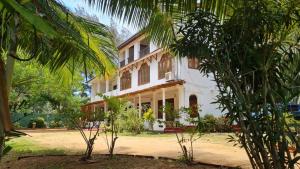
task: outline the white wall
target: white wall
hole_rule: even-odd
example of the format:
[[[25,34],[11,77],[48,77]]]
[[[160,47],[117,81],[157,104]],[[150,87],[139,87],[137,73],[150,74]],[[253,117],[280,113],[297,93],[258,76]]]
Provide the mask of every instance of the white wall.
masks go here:
[[[186,82],[184,85],[184,104],[187,108],[189,105],[189,96],[195,94],[197,97],[198,104],[201,106],[202,111],[200,115],[211,114],[215,115],[216,116],[220,116],[221,114],[221,110],[219,109],[217,104],[212,104],[216,99],[218,92],[216,84],[213,80],[213,76],[205,77],[199,70],[195,69],[192,69],[188,68],[188,59],[186,58],[181,58],[180,62],[180,67],[179,78],[184,80]]]

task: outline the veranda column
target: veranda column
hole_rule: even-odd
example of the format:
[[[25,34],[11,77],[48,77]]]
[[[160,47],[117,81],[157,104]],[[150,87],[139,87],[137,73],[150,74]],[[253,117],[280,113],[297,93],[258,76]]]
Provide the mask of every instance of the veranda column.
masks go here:
[[[142,114],[142,110],[141,99],[141,94],[138,94],[138,100],[139,98],[138,102],[139,100],[139,116],[141,119]]]
[[[162,88],[162,102],[163,106],[162,104],[163,108],[163,121],[166,121],[166,117],[165,108],[166,104],[165,95],[165,88]]]
[[[178,90],[178,105],[179,109],[183,107],[185,107],[184,100],[184,90],[183,86],[179,85],[176,86]]]
[[[109,92],[110,88],[109,90],[109,81],[110,80],[106,79],[106,87],[105,92]]]
[[[156,107],[157,105],[156,104],[157,100],[156,102],[156,95],[155,90],[152,94],[152,110],[155,117],[155,118],[159,117],[157,116]]]

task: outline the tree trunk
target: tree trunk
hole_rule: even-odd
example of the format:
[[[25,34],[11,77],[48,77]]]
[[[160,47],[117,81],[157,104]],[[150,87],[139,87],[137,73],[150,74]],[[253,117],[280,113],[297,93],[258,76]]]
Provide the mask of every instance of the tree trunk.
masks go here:
[[[14,69],[15,59],[10,56],[7,56],[6,67],[6,72],[7,88],[7,93],[10,93],[10,90],[12,86],[12,78]],[[16,48],[12,49],[15,50],[16,50]]]
[[[2,156],[3,148],[4,147],[5,133],[11,131],[13,128],[11,122],[9,108],[8,98],[7,83],[5,70],[4,63],[2,59],[0,59],[0,131],[0,148],[1,146],[0,156]]]
[[[2,121],[0,121],[0,161],[1,159],[2,158],[5,145],[5,134]]]

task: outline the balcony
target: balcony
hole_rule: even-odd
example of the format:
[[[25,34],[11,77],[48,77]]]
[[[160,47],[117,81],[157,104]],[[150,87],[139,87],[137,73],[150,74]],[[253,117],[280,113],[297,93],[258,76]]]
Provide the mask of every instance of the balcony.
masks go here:
[[[134,61],[134,55],[132,55],[128,57],[128,64]]]
[[[150,47],[148,47],[150,46],[146,47],[140,50],[139,55],[140,53],[139,58],[143,58],[145,56],[150,53]]]
[[[121,61],[120,62],[120,67],[124,67],[125,65],[125,59]]]

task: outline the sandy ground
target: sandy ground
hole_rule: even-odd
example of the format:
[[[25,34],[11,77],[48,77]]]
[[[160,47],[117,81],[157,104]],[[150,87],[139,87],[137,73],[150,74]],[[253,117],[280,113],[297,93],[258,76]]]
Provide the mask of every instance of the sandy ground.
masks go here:
[[[214,135],[197,140],[194,145],[194,152],[195,160],[200,162],[214,164],[230,166],[234,167],[239,166],[243,168],[250,168],[250,164],[247,156],[244,150],[237,147],[233,147],[233,145],[225,140],[225,135],[218,135]],[[115,153],[126,154],[159,156],[175,158],[178,158],[180,154],[180,148],[177,143],[175,135],[164,135],[160,136],[154,135],[156,136],[120,136],[117,141],[116,146]],[[31,135],[30,139],[42,146],[50,148],[64,149],[68,152],[73,153],[84,152],[85,148],[85,143],[78,131],[23,131]],[[105,143],[104,135],[100,135],[96,141],[95,146],[95,153],[107,153],[107,147]]]

